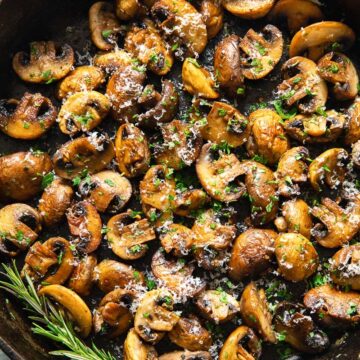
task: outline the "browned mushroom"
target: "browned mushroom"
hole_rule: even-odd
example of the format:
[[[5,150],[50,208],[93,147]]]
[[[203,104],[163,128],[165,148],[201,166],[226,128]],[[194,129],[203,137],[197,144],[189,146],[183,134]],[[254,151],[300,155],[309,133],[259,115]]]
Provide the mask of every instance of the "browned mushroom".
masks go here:
[[[276,0],[224,0],[223,5],[229,12],[239,17],[247,19],[257,19],[265,16],[271,9],[275,1]]]
[[[136,59],[132,59],[131,55],[123,49],[117,49],[117,47],[114,51],[108,52],[101,52],[95,55],[93,60],[94,66],[98,67],[106,73],[112,75],[117,69],[125,67],[131,65],[132,62],[134,62],[134,66],[136,66]]]
[[[345,134],[344,141],[346,145],[352,144],[360,140],[360,97],[357,97],[354,102],[349,108],[347,112],[347,121],[345,125]]]
[[[30,43],[30,54],[23,52],[16,53],[13,59],[12,64],[14,70],[19,77],[24,81],[35,83],[42,83],[49,84],[66,76],[70,71],[74,63],[74,50],[67,44],[60,46],[56,45],[53,41],[44,42],[44,41]]]
[[[28,140],[37,139],[47,132],[54,123],[57,115],[57,111],[50,99],[46,98],[39,93],[32,94],[26,92],[20,100],[13,99],[5,100],[0,102],[0,130],[9,136],[17,139]]]
[[[142,359],[151,360],[157,360],[158,358],[157,353],[154,346],[150,345],[143,341],[137,333],[134,328],[133,328],[128,331],[126,338],[124,342],[124,359],[129,360],[138,360]],[[117,0],[124,2],[129,2],[129,0]]]
[[[176,215],[183,216],[192,217],[195,212],[200,209],[204,207],[204,205],[210,200],[206,193],[201,189],[177,189],[176,195],[172,209]]]
[[[205,351],[197,351],[193,352],[189,351],[175,351],[168,353],[164,354],[159,357],[159,360],[211,360],[212,358],[210,353]]]
[[[208,39],[214,38],[220,31],[223,26],[223,12],[222,5],[220,0],[202,0],[200,4],[200,8],[199,10],[201,14],[207,29],[207,35]]]

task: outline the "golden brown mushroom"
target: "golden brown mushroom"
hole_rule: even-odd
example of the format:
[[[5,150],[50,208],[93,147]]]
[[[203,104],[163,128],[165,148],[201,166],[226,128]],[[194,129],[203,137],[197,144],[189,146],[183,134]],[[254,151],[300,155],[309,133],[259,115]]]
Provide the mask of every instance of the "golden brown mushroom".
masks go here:
[[[360,97],[357,97],[354,102],[349,108],[347,112],[347,121],[345,125],[345,136],[344,141],[346,145],[352,144],[360,140]]]
[[[116,0],[115,3],[115,8],[117,17],[122,20],[126,21],[131,20],[139,15],[142,16],[146,9],[142,3],[141,4],[139,0]],[[147,4],[146,0],[144,4]]]
[[[204,207],[205,204],[209,201],[209,197],[207,196],[206,192],[201,189],[193,189],[183,190],[177,189],[176,195],[172,209],[175,215],[183,216],[192,217],[195,212],[200,209]]]
[[[135,67],[137,65],[136,60],[137,59],[133,59],[129,53],[122,49],[117,49],[117,47],[114,51],[108,52],[101,52],[95,55],[93,60],[94,66],[98,67],[106,73],[111,75],[117,70],[124,67],[129,66],[133,62]]]
[[[164,354],[159,357],[159,360],[211,360],[212,358],[210,353],[205,351],[197,351],[193,352],[189,351],[175,351],[168,353]]]
[[[271,9],[275,1],[276,0],[224,0],[223,5],[227,11],[239,17],[247,19],[257,19],[265,16]]]
[[[137,333],[134,328],[133,328],[128,331],[126,338],[124,342],[124,360],[140,360],[144,359],[149,360],[157,360],[158,358],[157,353],[154,346],[150,345],[143,341]],[[121,0],[119,1],[125,1]],[[129,0],[124,0],[127,1]]]
[[[201,14],[207,29],[207,35],[208,39],[214,38],[221,30],[223,26],[223,10],[221,0],[202,0],[200,4],[200,8],[199,10]]]

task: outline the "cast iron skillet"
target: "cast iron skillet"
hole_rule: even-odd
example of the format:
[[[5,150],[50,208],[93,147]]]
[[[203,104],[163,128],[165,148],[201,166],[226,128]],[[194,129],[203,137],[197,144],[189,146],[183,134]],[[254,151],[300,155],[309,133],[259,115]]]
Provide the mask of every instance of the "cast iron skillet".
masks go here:
[[[91,55],[96,51],[91,45],[88,31],[87,12],[93,0],[0,0],[0,98],[20,97],[26,91],[34,92],[38,91],[53,98],[53,87],[27,85],[18,80],[11,68],[11,59],[14,52],[25,47],[29,41],[38,40],[54,40],[71,45],[78,52],[84,55],[84,49],[88,49]],[[0,346],[12,360],[39,360],[48,359],[47,350],[54,348],[54,344],[45,342],[31,334],[30,325],[17,301],[3,292],[0,292]],[[66,136],[60,134],[55,125],[46,136],[37,142],[25,142],[14,140],[0,133],[0,153],[5,154],[27,149],[31,146],[35,148],[46,149],[53,153],[60,144],[68,140]],[[339,359],[358,360],[360,355],[360,331],[349,331],[340,344],[333,344],[328,352],[322,356],[300,357],[293,357],[292,360],[308,359],[327,360]],[[246,112],[251,104],[260,101],[270,99],[272,91],[279,82],[278,65],[277,70],[265,79],[248,86],[248,96],[238,106],[240,110]],[[330,0],[327,6],[328,18],[334,20],[342,19],[344,11],[351,9],[347,21],[359,26],[360,8],[360,0],[339,0],[340,5]],[[236,18],[228,17],[230,32],[242,35],[253,24]],[[201,59],[203,63],[211,63],[214,46],[220,39],[216,39],[211,41]],[[123,343],[121,339],[112,343],[107,342],[99,345],[108,347],[118,356],[121,352],[119,345]],[[263,359],[277,359],[280,357],[270,349],[265,348]],[[49,233],[42,234],[42,238],[52,235],[65,235],[61,225]],[[179,66],[176,66],[170,77],[175,83],[179,84]],[[356,54],[358,43],[354,46],[355,52],[350,56],[359,67],[360,54]],[[181,109],[187,107],[188,100],[185,96],[181,101]],[[86,63],[86,59],[77,56],[77,65]],[[116,128],[116,124],[112,123],[107,130],[112,134]],[[105,251],[99,257],[112,257],[109,253]],[[261,27],[265,22],[256,22],[255,29]],[[0,263],[7,260],[0,257]]]

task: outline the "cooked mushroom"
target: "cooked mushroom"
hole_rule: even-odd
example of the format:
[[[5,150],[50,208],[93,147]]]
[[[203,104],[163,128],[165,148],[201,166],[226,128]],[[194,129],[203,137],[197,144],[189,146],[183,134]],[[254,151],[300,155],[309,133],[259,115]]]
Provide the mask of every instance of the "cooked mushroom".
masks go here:
[[[44,176],[52,170],[52,165],[50,157],[48,154],[41,151],[30,151],[28,152],[20,152],[0,157],[0,198],[13,199],[13,200],[22,201],[29,200],[42,191],[42,181]]]
[[[38,93],[32,94],[26,92],[20,100],[13,99],[5,100],[0,102],[0,130],[9,136],[17,139],[28,140],[33,140],[38,138],[47,132],[54,123],[57,115],[57,111],[51,100]]]
[[[286,105],[291,106],[296,105],[301,112],[307,114],[311,114],[324,107],[327,100],[328,92],[327,86],[324,80],[318,75],[317,66],[314,62],[306,58],[298,56],[296,56],[283,63],[282,70],[284,80],[278,87],[280,97],[284,99]]]
[[[13,59],[12,64],[14,70],[19,77],[24,81],[35,83],[40,83],[49,84],[66,76],[71,70],[75,60],[73,49],[67,44],[60,46],[51,41],[46,42],[42,41],[30,43],[30,54],[23,52],[16,53]]]
[[[315,190],[320,191],[322,186],[325,182],[330,188],[336,188],[344,181],[346,173],[345,162],[348,158],[348,154],[345,149],[339,148],[333,148],[327,150],[314,159],[311,163],[309,167],[309,179],[312,186]]]
[[[360,140],[360,97],[357,97],[354,102],[349,108],[347,112],[347,121],[345,125],[345,134],[344,141],[346,145],[352,144]]]
[[[239,17],[247,19],[257,19],[265,16],[271,9],[275,1],[276,0],[224,0],[223,5],[229,12]]]
[[[76,293],[69,289],[61,285],[49,285],[41,288],[38,292],[39,296],[44,296],[49,297],[55,301],[63,307],[70,316],[72,320],[76,323],[75,329],[77,329],[81,336],[85,338],[90,334],[92,326],[92,316],[90,310],[84,301]]]
[[[305,314],[305,308],[299,304],[292,304],[288,302],[283,302],[278,304],[274,317],[275,330],[279,333],[285,335],[285,341],[298,350],[302,352],[313,354],[321,353],[330,346],[330,342],[328,336],[314,324],[314,322],[311,317]]]
[[[250,114],[249,118],[251,130],[251,134],[246,144],[247,150],[251,158],[259,154],[266,162],[272,165],[276,164],[284,153],[290,149],[290,142],[286,136],[283,128],[281,124],[281,117],[275,112],[269,109],[258,109]]]
[[[81,137],[70,141],[62,145],[56,152],[53,157],[54,169],[57,175],[66,179],[73,179],[84,174],[84,172],[92,174],[101,171],[108,165],[115,155],[114,145],[107,134],[106,134],[96,132],[86,137]]]
[[[353,291],[343,292],[336,289],[328,284],[311,289],[304,295],[304,304],[309,310],[317,315],[317,318],[320,323],[327,327],[347,327],[353,325],[357,325],[360,321],[360,294]]]
[[[79,186],[79,193],[92,204],[95,206],[97,211],[102,212],[117,213],[126,206],[132,195],[132,186],[128,179],[115,171],[105,170],[83,180],[82,181]]]
[[[98,67],[106,73],[111,75],[117,70],[124,67],[131,65],[131,63],[135,63],[132,65],[136,66],[136,59],[133,59],[129,53],[122,49],[117,49],[117,47],[114,51],[110,52],[103,52],[96,54],[93,60],[94,66]]]
[[[136,312],[134,322],[134,326],[137,333],[142,339],[151,344],[156,344],[164,337],[165,333],[171,331],[179,320],[179,316],[173,312],[174,299],[170,292],[165,289],[156,289],[158,290],[153,290],[146,293],[141,300]]]
[[[94,206],[90,203],[86,201],[83,201],[76,203],[67,211],[66,215],[71,235],[78,237],[74,240],[78,250],[82,253],[88,254],[94,252],[99,247],[101,240],[101,234],[102,224],[100,216]]]
[[[252,29],[249,29],[248,31],[239,43],[239,47],[241,51],[241,55],[242,73],[247,79],[256,80],[264,77],[272,71],[279,61],[282,55],[284,42],[283,39],[282,34],[279,29],[272,25],[266,25],[259,34]]]
[[[276,343],[276,338],[275,333],[271,325],[272,317],[269,311],[268,306],[266,299],[265,292],[263,289],[258,290],[254,282],[252,282],[246,286],[242,294],[240,301],[240,312],[243,319],[246,324],[251,327],[256,329],[258,331],[265,341],[272,343]]]
[[[215,99],[219,97],[219,93],[215,89],[215,82],[210,72],[199,64],[196,59],[192,58],[186,58],[183,63],[182,70],[182,77],[183,85],[184,89],[192,95],[194,95],[208,99]]]
[[[271,264],[274,252],[274,241],[278,234],[272,230],[264,229],[249,229],[238,236],[234,243],[229,264],[229,274],[232,279],[239,281],[247,277],[251,277],[256,276],[267,269]]]
[[[348,206],[344,209],[335,202],[328,198],[322,199],[321,203],[311,209],[311,214],[318,219],[321,223],[316,225],[313,234],[321,246],[328,248],[336,248],[350,241],[360,229],[360,197],[355,197],[352,201],[350,201]]]
[[[201,189],[177,189],[176,195],[172,209],[175,214],[181,216],[193,217],[194,212],[203,208],[205,204],[209,201],[209,197],[207,196],[206,192]]]
[[[303,55],[316,62],[326,51],[330,47],[337,47],[344,51],[351,47],[355,41],[355,34],[351,28],[342,22],[330,21],[324,21],[315,23],[301,29],[295,34],[290,43],[289,54],[290,58]]]
[[[159,357],[159,360],[211,360],[212,358],[210,353],[205,351],[197,351],[193,352],[187,351],[172,351],[174,352],[167,353]]]
[[[238,301],[231,295],[220,289],[216,290],[208,290],[203,292],[198,296],[196,300],[196,304],[202,316],[217,323],[222,323],[231,320],[235,315],[239,313],[240,307]]]
[[[115,3],[115,8],[117,17],[122,20],[126,21],[131,20],[136,17],[140,15],[141,17],[145,11],[146,10],[144,4],[141,3],[137,0],[116,0]],[[145,1],[145,5],[147,5],[147,1]]]
[[[278,264],[278,272],[287,280],[295,282],[302,281],[311,276],[317,269],[319,262],[319,257],[312,243],[304,236],[298,233],[283,233],[278,236],[275,241],[275,254]]]
[[[134,328],[133,328],[128,331],[126,338],[124,342],[124,359],[129,360],[140,360],[144,359],[149,360],[157,360],[158,358],[157,353],[154,346],[148,344],[143,341],[137,333]],[[125,1],[123,0],[119,0],[123,2]],[[126,2],[129,0],[125,0]]]
[[[113,5],[104,1],[100,1],[95,3],[90,7],[89,14],[89,24],[92,42],[93,42],[95,46],[102,50],[107,51],[113,49],[115,46],[120,26],[119,22],[115,15]]]
[[[217,80],[221,88],[225,90],[229,96],[235,97],[237,95],[241,95],[245,92],[244,81],[244,77],[242,71],[242,65],[240,55],[239,44],[241,39],[236,35],[231,35],[224,38],[216,47],[214,58],[214,68]]]
[[[352,145],[352,149],[351,158],[352,162],[355,167],[360,168],[360,141],[358,141]]]
[[[88,66],[81,66],[76,68],[64,79],[59,83],[57,90],[57,96],[59,99],[63,99],[74,93],[84,91],[91,91],[97,88],[105,82],[105,78],[104,73],[99,67],[87,65]]]
[[[22,271],[23,276],[25,274],[29,276],[35,281],[42,281],[42,284],[57,284],[61,285],[65,283],[70,276],[73,269],[74,257],[70,248],[70,243],[65,239],[61,237],[54,237],[47,240],[43,243],[39,242],[35,242],[30,248],[25,259],[25,264]]]
[[[319,6],[315,3],[310,0],[279,0],[272,9],[269,14],[269,20],[273,21],[275,20],[279,22],[282,21],[286,21],[290,33],[294,33],[306,26],[314,22],[323,20],[324,16]]]
[[[97,127],[106,116],[110,110],[111,105],[109,99],[104,95],[96,91],[85,91],[76,93],[67,98],[67,100],[63,103],[58,116],[60,130],[64,133],[70,135],[74,135],[80,131],[87,132]]]
[[[131,210],[126,211],[128,212],[113,216],[109,221],[107,225],[108,232],[107,233],[107,238],[110,246],[113,252],[122,259],[127,260],[134,260],[144,256],[148,249],[147,242],[154,240],[156,238],[154,230],[147,219],[143,219]]]
[[[89,254],[75,262],[74,269],[72,273],[68,283],[68,287],[77,293],[82,296],[89,296],[93,283],[94,274],[94,270],[97,264],[97,257],[93,254]]]
[[[191,314],[189,317],[181,317],[178,322],[174,327],[168,334],[170,341],[182,348],[191,351],[204,351],[208,350],[212,344],[212,338],[210,332],[204,328],[199,320],[196,316]]]
[[[255,360],[259,358],[261,354],[262,350],[261,342],[256,335],[252,329],[246,326],[240,326],[231,333],[226,340],[222,348],[219,356],[219,360],[231,360],[235,359],[244,360]]]
[[[0,209],[0,253],[14,257],[21,251],[28,249],[37,238],[41,230],[41,218],[39,213],[31,207],[25,204],[16,203],[17,204],[8,205]]]
[[[222,5],[220,0],[202,0],[200,6],[199,10],[201,14],[207,29],[207,35],[208,39],[212,39],[219,33],[223,26],[223,12]]]

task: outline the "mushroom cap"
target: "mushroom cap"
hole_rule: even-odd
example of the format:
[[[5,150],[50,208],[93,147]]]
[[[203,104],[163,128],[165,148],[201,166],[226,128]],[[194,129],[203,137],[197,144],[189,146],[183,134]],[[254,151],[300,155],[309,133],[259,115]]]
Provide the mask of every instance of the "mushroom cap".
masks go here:
[[[246,19],[251,19],[251,20],[260,18],[265,16],[271,9],[275,2],[275,0],[224,0],[223,3],[224,8],[231,13],[239,17]]]
[[[200,8],[199,10],[201,14],[207,29],[207,35],[208,39],[214,38],[221,30],[223,26],[223,9],[222,5],[220,1],[206,0],[202,0],[200,4]]]

